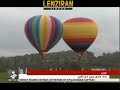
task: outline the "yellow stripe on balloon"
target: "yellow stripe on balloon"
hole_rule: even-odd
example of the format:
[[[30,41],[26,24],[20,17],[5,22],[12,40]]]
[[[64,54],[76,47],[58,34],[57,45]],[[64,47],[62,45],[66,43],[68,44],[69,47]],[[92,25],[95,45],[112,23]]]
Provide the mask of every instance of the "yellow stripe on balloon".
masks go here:
[[[44,19],[44,28],[43,33],[40,34],[43,34],[43,38],[42,36],[43,42],[43,50],[45,50],[45,48],[47,41],[46,43],[47,39],[47,22],[48,24],[47,20],[47,16],[45,14]]]
[[[41,50],[43,47],[42,42],[43,44],[42,40],[43,34],[42,35],[44,28],[43,30],[44,20],[44,16],[41,16],[40,24],[39,28],[40,26],[40,33],[39,31],[40,35],[39,33],[40,37],[40,42]]]
[[[47,16],[47,20],[46,29],[47,27],[46,31],[47,29],[46,34],[47,34],[46,37],[46,41],[45,45],[44,50],[46,50],[49,40],[51,32],[51,20],[49,16],[47,14],[46,18]]]
[[[95,38],[97,36],[98,30],[96,23],[93,22],[89,23],[84,23],[86,22],[79,24],[80,23],[74,24],[69,24],[71,23],[67,24],[69,23],[65,24],[67,23],[64,24],[64,30],[65,28],[63,35],[64,38],[86,38],[90,37],[91,38]]]
[[[89,23],[84,22],[80,23],[64,23],[64,28],[75,29],[75,30],[78,29],[80,30],[84,28],[95,28],[96,27],[97,29],[96,23],[93,22]]]
[[[43,34],[45,31],[45,24],[46,20],[45,22],[45,16],[43,16],[41,17],[40,26],[40,40],[41,46],[41,50],[44,50],[45,37],[45,34]]]
[[[92,29],[92,31],[90,31],[91,29],[74,30],[74,29],[69,29],[68,31],[65,27],[66,31],[64,31],[64,33],[66,36],[71,36],[72,34],[73,36],[75,35],[75,36],[81,36],[81,35],[96,35],[97,34],[97,31],[96,31],[97,29]],[[74,31],[75,31],[75,32]],[[74,32],[74,33],[73,32]]]

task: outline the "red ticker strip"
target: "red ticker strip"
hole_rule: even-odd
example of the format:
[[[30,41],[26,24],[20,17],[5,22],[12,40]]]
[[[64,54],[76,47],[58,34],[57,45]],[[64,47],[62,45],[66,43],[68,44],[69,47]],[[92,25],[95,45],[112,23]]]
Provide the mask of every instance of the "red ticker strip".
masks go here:
[[[54,70],[50,71],[51,70],[27,70],[27,75],[120,75],[120,70],[98,70],[100,71],[96,70],[95,71],[89,70],[57,70],[59,71]]]

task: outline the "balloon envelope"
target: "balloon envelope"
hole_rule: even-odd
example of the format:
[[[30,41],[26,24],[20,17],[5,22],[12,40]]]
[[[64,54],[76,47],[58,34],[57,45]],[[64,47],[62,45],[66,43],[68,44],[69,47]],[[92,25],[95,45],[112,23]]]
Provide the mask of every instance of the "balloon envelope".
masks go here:
[[[63,26],[64,28],[63,39],[70,48],[76,52],[80,53],[80,56],[83,56],[85,51],[87,50],[94,41],[96,37],[98,32],[98,28],[96,23],[92,20],[87,18],[73,18],[65,21]]]
[[[52,16],[44,15],[37,15],[39,16],[35,16],[31,18],[26,22],[24,31],[26,36],[28,40],[36,50],[40,53],[49,51],[52,47],[54,47],[61,38],[61,37],[63,33],[63,26],[61,22],[62,21],[60,21],[56,18]]]

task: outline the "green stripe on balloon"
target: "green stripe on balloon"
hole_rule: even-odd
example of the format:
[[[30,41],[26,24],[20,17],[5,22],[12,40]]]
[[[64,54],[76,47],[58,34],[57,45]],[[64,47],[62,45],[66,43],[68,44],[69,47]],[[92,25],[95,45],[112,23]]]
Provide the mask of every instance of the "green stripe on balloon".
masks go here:
[[[36,30],[37,26],[36,28],[37,23],[37,19],[40,17],[36,16],[35,16],[32,26],[32,30],[34,39],[38,49],[39,49],[39,46],[37,42],[37,32]]]

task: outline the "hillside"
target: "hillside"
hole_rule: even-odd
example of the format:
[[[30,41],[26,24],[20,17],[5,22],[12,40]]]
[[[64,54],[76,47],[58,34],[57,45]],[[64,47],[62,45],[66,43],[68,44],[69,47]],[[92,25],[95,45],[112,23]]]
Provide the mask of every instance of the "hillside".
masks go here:
[[[83,69],[81,68],[85,69],[98,68],[115,69],[120,69],[120,52],[108,53],[107,54],[103,53],[103,56],[96,57],[95,58],[94,53],[90,52],[87,51],[84,56],[84,57],[80,59],[78,54],[77,54],[74,52],[70,50],[71,51],[65,51],[50,53],[45,55],[45,63],[41,62],[41,58],[38,54],[34,54],[28,55],[27,54],[23,56],[7,57],[1,57],[0,60],[0,71],[5,71],[7,69],[18,69],[18,67],[22,67],[22,68],[26,67],[32,69],[51,69],[49,68],[55,69],[57,68],[58,69],[60,68],[64,70],[69,70],[73,69],[71,70]]]

